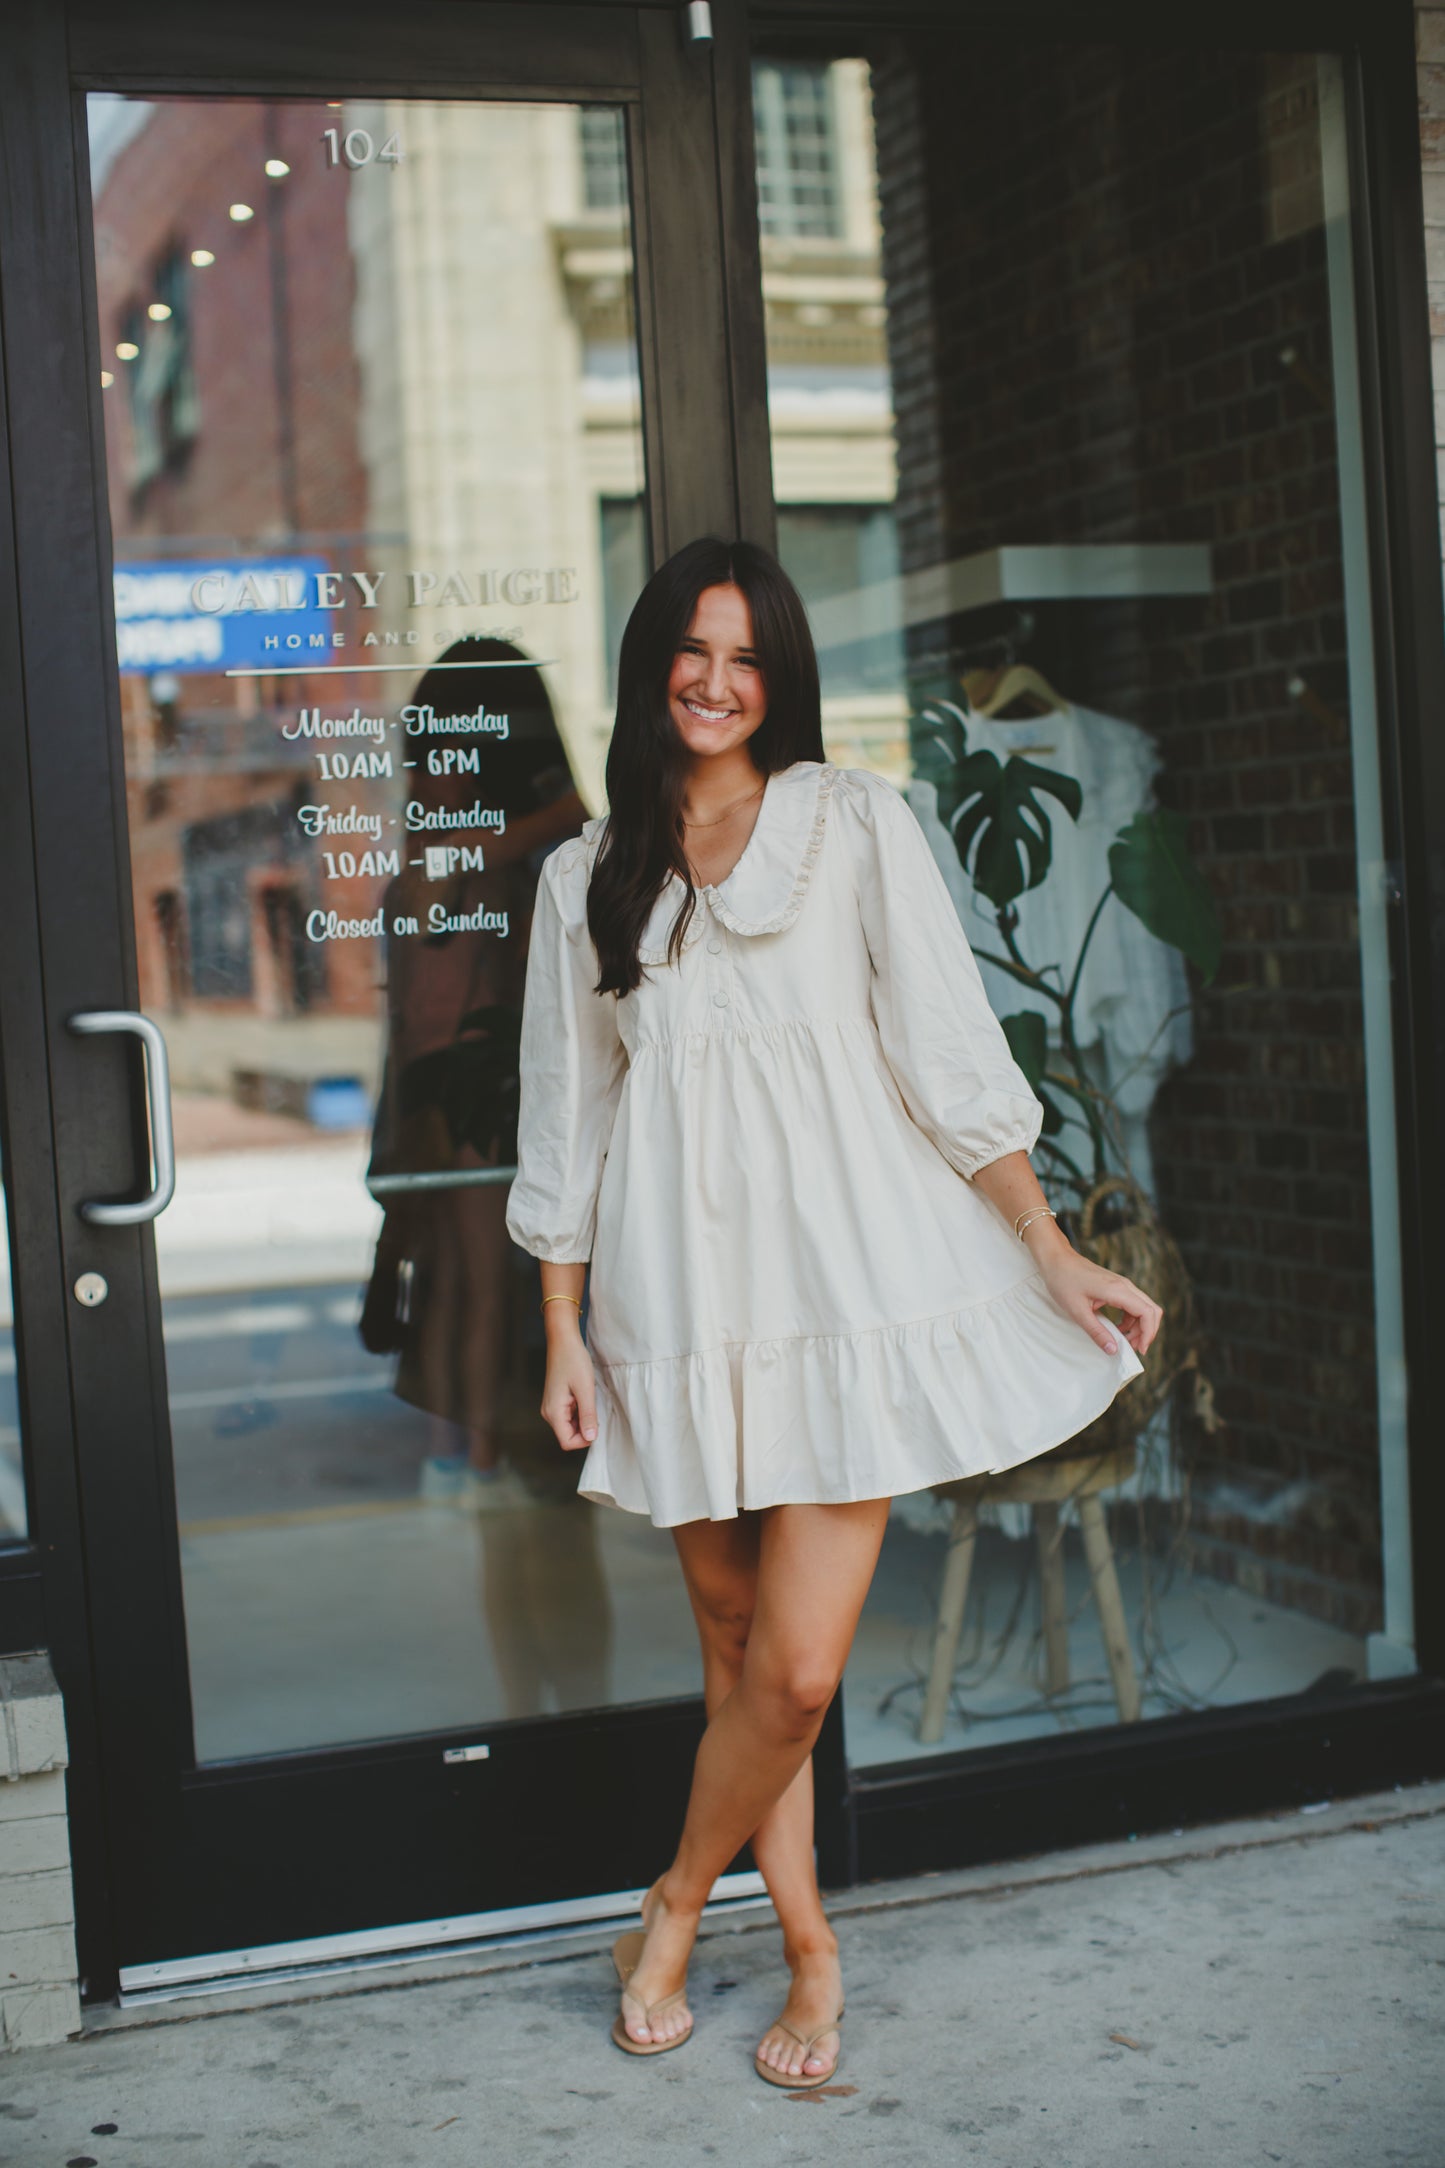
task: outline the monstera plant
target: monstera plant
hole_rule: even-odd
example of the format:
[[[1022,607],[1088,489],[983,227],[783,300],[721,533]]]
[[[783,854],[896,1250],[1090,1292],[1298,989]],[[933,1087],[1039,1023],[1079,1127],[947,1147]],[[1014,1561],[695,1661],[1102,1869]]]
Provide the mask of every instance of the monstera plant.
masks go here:
[[[936,790],[938,814],[975,889],[993,908],[1003,952],[975,951],[1007,974],[1031,997],[1031,1004],[999,1018],[1014,1056],[1044,1108],[1039,1148],[1045,1159],[1045,1186],[1077,1246],[1148,1289],[1165,1308],[1165,1323],[1145,1358],[1146,1378],[1099,1420],[1113,1442],[1137,1432],[1186,1368],[1195,1373],[1195,1406],[1207,1428],[1217,1427],[1211,1393],[1199,1364],[1200,1341],[1188,1273],[1151,1202],[1125,1165],[1113,1103],[1087,1070],[1075,1031],[1075,1006],[1088,949],[1105,911],[1126,908],[1157,938],[1183,953],[1209,985],[1218,971],[1223,940],[1213,896],[1187,849],[1184,817],[1168,809],[1136,812],[1108,846],[1108,878],[1071,959],[1027,957],[1019,944],[1017,898],[1046,881],[1052,862],[1052,819],[1062,813],[1077,822],[1084,796],[1078,779],[1015,754],[1002,762],[989,750],[968,748],[966,711],[942,699],[925,709],[915,741],[915,771]],[[1049,1018],[1057,1024],[1058,1047],[1050,1047]]]

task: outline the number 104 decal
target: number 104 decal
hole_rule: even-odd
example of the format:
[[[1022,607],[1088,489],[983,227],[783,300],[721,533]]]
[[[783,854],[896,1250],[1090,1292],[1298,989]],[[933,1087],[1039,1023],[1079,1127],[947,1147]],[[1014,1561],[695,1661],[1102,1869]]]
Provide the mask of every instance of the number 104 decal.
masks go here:
[[[373,162],[394,164],[399,163],[403,156],[398,134],[394,132],[378,147],[369,131],[360,127],[351,128],[343,135],[334,127],[323,130],[321,139],[326,146],[327,162],[332,167],[343,165],[356,170]]]

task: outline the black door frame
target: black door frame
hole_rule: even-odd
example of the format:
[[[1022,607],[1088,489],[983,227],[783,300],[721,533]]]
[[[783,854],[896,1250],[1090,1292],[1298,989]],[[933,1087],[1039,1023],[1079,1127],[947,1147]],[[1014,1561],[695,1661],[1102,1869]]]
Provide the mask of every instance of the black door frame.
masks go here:
[[[717,52],[686,42],[681,9],[602,0],[462,5],[323,0],[303,11],[261,0],[232,29],[172,0],[123,8],[26,0],[12,12],[0,106],[0,282],[8,443],[0,622],[7,774],[0,841],[11,955],[4,996],[6,1136],[35,1543],[0,1564],[0,1625],[51,1649],[71,1727],[71,1815],[83,1991],[91,2000],[114,1993],[121,1965],[640,1886],[655,1872],[653,1828],[680,1817],[702,1712],[696,1699],[489,1727],[491,1762],[444,1768],[440,1748],[476,1735],[464,1732],[193,1770],[156,1264],[149,1230],[90,1229],[74,1210],[80,1197],[125,1195],[147,1161],[138,1078],[123,1046],[70,1036],[64,1020],[80,1008],[135,1005],[135,984],[83,104],[88,88],[265,96],[358,94],[617,101],[626,107],[633,190],[639,339],[653,560],[696,531],[771,532],[749,109],[731,106],[747,76],[739,7],[720,0]],[[824,1873],[843,1858],[841,1707],[818,1757]],[[405,1894],[358,1916],[345,1893],[374,1887],[377,1856],[411,1854]],[[505,1862],[505,1884],[457,1886],[456,1860],[485,1852]],[[66,1292],[83,1271],[103,1271],[111,1298],[85,1311]],[[484,1837],[490,1778],[504,1758],[513,1766]],[[186,1887],[208,1893],[206,1925],[186,1914]],[[724,256],[743,277],[725,295]],[[275,1903],[277,1861],[292,1869]]]

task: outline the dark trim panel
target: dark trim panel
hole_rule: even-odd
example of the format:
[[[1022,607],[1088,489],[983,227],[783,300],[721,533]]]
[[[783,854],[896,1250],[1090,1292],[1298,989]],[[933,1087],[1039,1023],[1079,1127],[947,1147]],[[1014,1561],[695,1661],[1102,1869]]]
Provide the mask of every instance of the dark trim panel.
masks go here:
[[[112,1946],[98,1712],[77,1481],[74,1328],[101,1339],[120,1305],[81,1314],[66,1293],[79,1271],[96,1267],[134,1300],[130,1257],[105,1257],[60,1205],[58,1160],[64,1145],[80,1195],[113,1193],[130,1179],[132,1140],[121,1125],[101,1122],[104,1086],[126,1087],[105,1052],[86,1074],[66,1064],[62,1016],[125,978],[116,894],[79,839],[65,836],[40,855],[32,827],[37,795],[74,786],[77,735],[88,735],[108,624],[92,507],[93,463],[88,394],[95,379],[79,279],[77,208],[70,145],[63,19],[42,0],[18,0],[7,17],[6,66],[0,70],[0,310],[6,409],[0,536],[0,733],[7,787],[0,795],[0,901],[4,902],[8,957],[0,988],[17,1313],[21,1326],[21,1412],[37,1546],[44,1573],[46,1640],[65,1703],[71,1768],[70,1823],[82,1970],[111,1976]],[[81,980],[41,975],[51,928],[86,925]],[[87,785],[111,794],[114,780],[102,769]],[[96,1413],[104,1437],[118,1412],[103,1405]],[[126,1516],[112,1530],[124,1556]]]
[[[765,329],[751,78],[752,58],[748,36],[747,0],[712,0],[715,30],[714,99],[718,161],[715,188],[720,214],[720,239],[725,276],[728,356],[735,465],[736,535],[775,549],[776,515],[772,485]]]
[[[507,97],[575,96],[580,89],[615,99],[637,94],[635,10],[624,6],[500,4],[469,6],[450,0],[410,0],[403,12],[373,0],[317,0],[299,9],[282,0],[256,0],[241,12],[200,10],[187,0],[158,0],[144,6],[108,5],[106,0],[78,0],[68,9],[71,74],[78,87],[196,94],[198,82],[215,95],[364,94]],[[552,88],[561,74],[568,89]]]
[[[375,1892],[363,1925],[376,1928],[646,1887],[658,1869],[658,1829],[680,1827],[705,1716],[701,1699],[629,1706],[475,1727],[463,1731],[209,1766],[183,1779],[180,1800],[161,1806],[163,1822],[134,1829],[118,1903],[125,1963],[139,1964],[356,1930],[358,1889]],[[843,1776],[840,1725],[831,1711],[818,1757],[834,1781],[832,1827],[841,1832]],[[492,1749],[486,1761],[447,1766],[442,1750],[475,1740],[481,1731]],[[207,1885],[203,1951],[187,1892]],[[752,1866],[745,1848],[729,1871]]]
[[[1445,1682],[1409,1678],[1328,1697],[1301,1695],[1092,1732],[1076,1737],[892,1765],[855,1776],[851,1792],[854,1846],[850,1881],[867,1881],[968,1866],[1230,1817],[1279,1810],[1445,1775]]]
[[[749,0],[754,27],[798,30],[809,35],[880,35],[922,28],[956,27],[985,36],[994,31],[1034,43],[1046,41],[1066,45],[1126,43],[1134,47],[1198,48],[1203,45],[1264,50],[1343,49],[1377,30],[1382,10],[1361,0],[1273,0],[1273,4],[1251,5],[1249,0],[1221,0],[1202,17],[1151,5],[1148,0],[1091,0],[1086,10],[1075,0],[967,0],[966,11],[960,0]]]
[[[0,1556],[0,1655],[24,1653],[48,1648],[43,1577],[34,1548],[24,1547]]]
[[[687,47],[675,18],[650,10],[637,15],[642,101],[633,140],[634,214],[637,231],[639,296],[644,264],[652,298],[651,323],[658,326],[671,314],[674,330],[666,340],[649,341],[638,311],[643,361],[643,405],[654,565],[699,533],[730,530],[737,515],[730,460],[726,452],[730,425],[726,325],[712,134],[712,53],[706,45]],[[677,336],[676,314],[682,294],[687,338]],[[697,446],[718,447],[713,462],[697,456]]]

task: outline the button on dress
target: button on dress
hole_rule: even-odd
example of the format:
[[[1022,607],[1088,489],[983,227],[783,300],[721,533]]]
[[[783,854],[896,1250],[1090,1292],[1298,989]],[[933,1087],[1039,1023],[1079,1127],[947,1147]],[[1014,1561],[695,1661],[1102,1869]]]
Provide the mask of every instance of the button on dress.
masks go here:
[[[586,889],[607,816],[598,816],[545,860],[530,940],[522,1033],[518,1165],[506,1217],[513,1240],[543,1261],[590,1262],[588,1340],[598,1384],[598,1435],[583,1458],[578,1493],[670,1525],[786,1503],[867,1500],[1018,1464],[1078,1434],[1144,1366],[1120,1333],[1112,1356],[1054,1302],[1030,1251],[970,1178],[984,1164],[1037,1143],[1043,1114],[989,1005],[975,958],[917,818],[894,786],[867,771],[802,760],[768,777],[752,836],[727,879],[700,889],[679,962],[668,964],[665,945],[684,887],[670,874],[643,933],[644,982],[623,998],[593,992],[599,966],[586,922]]]

